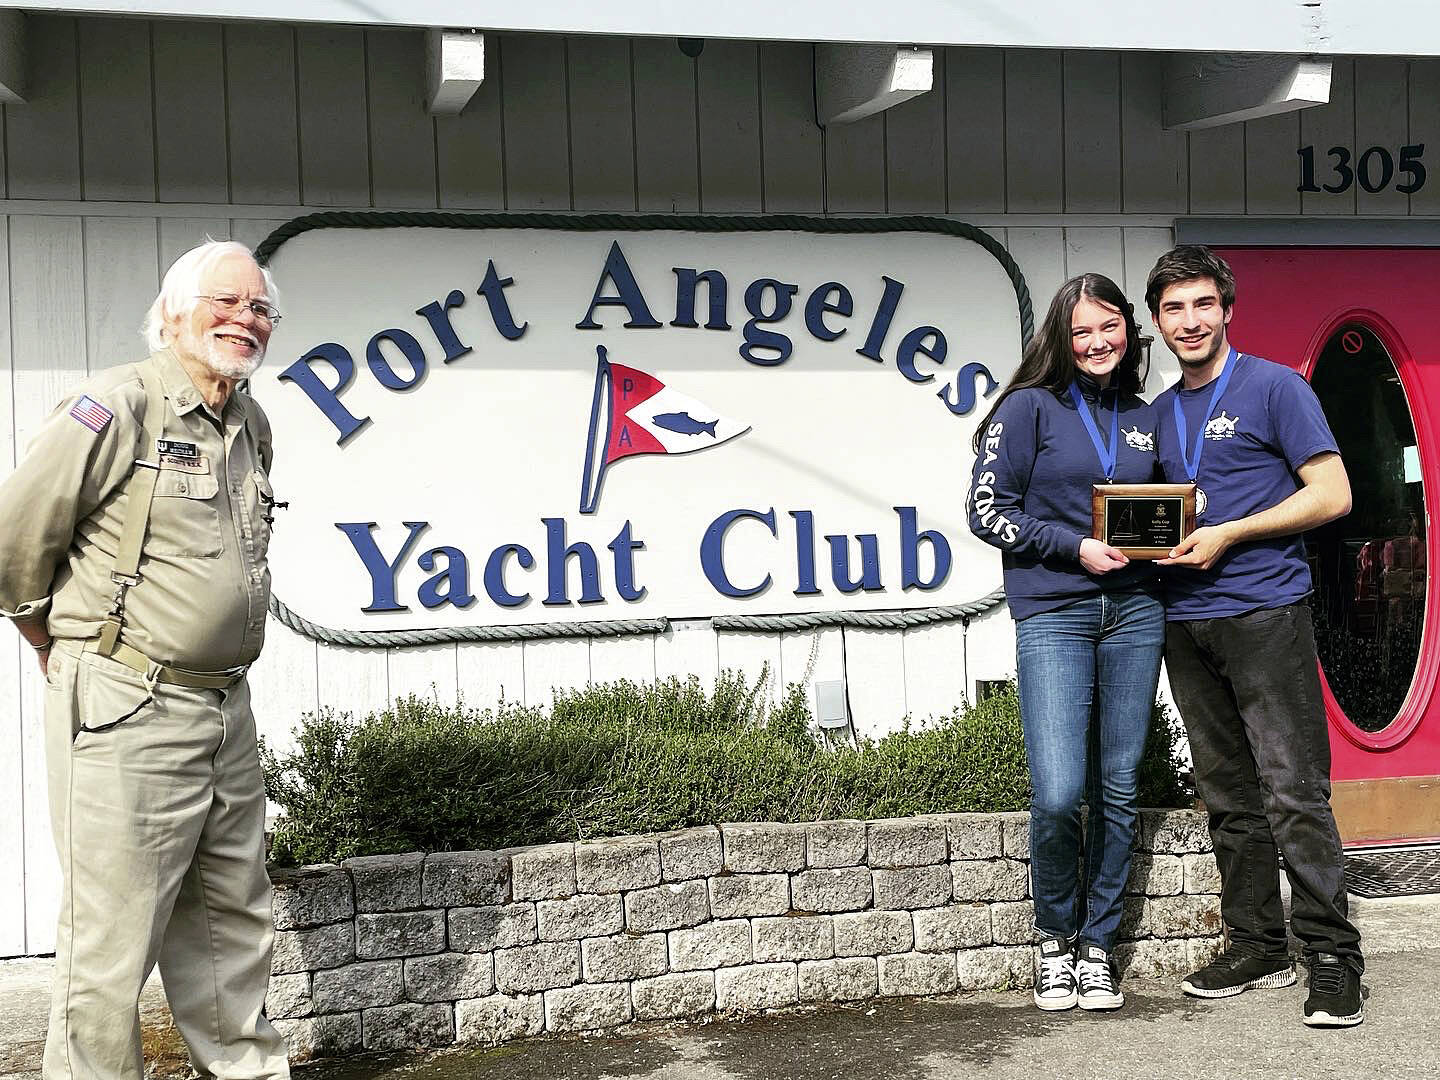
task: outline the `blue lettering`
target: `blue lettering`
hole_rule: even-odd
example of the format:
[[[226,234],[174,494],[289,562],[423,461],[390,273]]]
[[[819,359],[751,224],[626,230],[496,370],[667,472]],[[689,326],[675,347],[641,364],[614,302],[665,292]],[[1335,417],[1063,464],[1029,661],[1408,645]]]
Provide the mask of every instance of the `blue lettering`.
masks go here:
[[[815,535],[812,511],[790,511],[796,527],[796,553],[797,587],[793,593],[798,596],[819,594],[820,590],[816,584],[816,569],[814,545]]]
[[[519,544],[507,544],[495,548],[487,560],[484,576],[485,587],[487,594],[492,601],[504,607],[517,607],[527,602],[531,598],[528,592],[518,594],[512,593],[507,589],[504,577],[505,563],[507,556],[513,553],[522,569],[529,570],[535,565],[535,559],[527,548]]]
[[[343,346],[336,343],[325,343],[315,347],[279,374],[278,381],[294,383],[336,428],[339,433],[337,443],[342,444],[371,421],[370,417],[356,418],[339,402],[338,394],[353,380],[355,364],[350,354]],[[310,365],[313,360],[322,360],[331,365],[338,377],[335,387],[326,386]]]
[[[850,292],[844,285],[837,282],[828,282],[816,288],[809,297],[805,310],[807,328],[812,335],[822,341],[834,341],[847,332],[845,327],[832,330],[825,324],[824,317],[827,313],[849,318],[853,313],[853,298]],[[836,299],[831,299],[832,293]]]
[[[831,549],[832,579],[841,593],[848,594],[860,591],[884,591],[879,568],[878,539],[875,534],[860,534],[855,538],[860,542],[862,566],[862,577],[857,580],[851,580],[850,575],[849,537],[844,535],[829,535],[825,537]]]
[[[727,575],[724,564],[724,542],[729,528],[737,521],[748,518],[762,522],[769,530],[772,536],[778,536],[774,508],[765,512],[743,509],[730,510],[717,517],[707,528],[703,536],[700,549],[700,559],[704,574],[715,589],[723,595],[735,598],[743,598],[761,593],[770,586],[772,579],[768,572],[759,585],[749,588],[743,588],[734,584]]]
[[[427,362],[422,348],[414,337],[405,331],[397,329],[388,329],[378,333],[371,338],[367,348],[367,362],[377,381],[388,389],[398,391],[408,390],[418,384],[426,372]],[[395,373],[382,352],[381,344],[388,341],[397,347],[411,365],[413,374],[409,380],[405,380]]]
[[[486,274],[476,292],[485,298],[493,321],[499,333],[508,340],[517,340],[528,330],[528,322],[517,326],[512,315],[506,299],[502,291],[513,284],[513,278],[500,278],[493,261],[488,261]]]
[[[902,590],[920,589],[928,591],[940,587],[948,576],[952,561],[950,545],[943,534],[934,530],[918,531],[916,507],[911,506],[893,507],[900,519],[901,578]],[[928,543],[932,549],[934,562],[934,572],[928,580],[921,580],[918,567],[920,543]]]
[[[910,382],[921,383],[933,381],[934,373],[921,375],[914,366],[917,353],[926,356],[942,365],[949,349],[944,335],[939,329],[929,326],[923,326],[910,331],[902,340],[898,348],[896,359],[897,368]]]
[[[856,352],[878,363],[884,363],[881,351],[904,289],[904,284],[887,276],[881,276],[886,285],[864,344]]]
[[[628,519],[615,538],[607,547],[612,553],[614,560],[615,579],[617,592],[625,601],[638,601],[646,595],[647,590],[645,586],[635,587],[634,552],[645,548],[645,542],[632,539],[632,524]]]
[[[448,363],[472,351],[472,347],[462,343],[457,335],[448,313],[451,308],[462,306],[465,300],[465,294],[458,289],[450,292],[444,301],[434,301],[417,310],[416,314],[423,316],[427,320],[437,340],[445,351],[444,362]]]
[[[594,319],[595,308],[603,306],[620,306],[625,308],[630,318],[623,325],[627,328],[659,328],[662,324],[654,319],[619,244],[613,242],[584,319],[575,328],[591,330],[602,328]],[[616,294],[612,296],[603,295],[607,280],[615,286]]]
[[[417,560],[420,568],[428,573],[436,569],[436,556],[444,556],[446,561],[443,569],[423,583],[419,590],[419,600],[426,609],[432,610],[451,603],[458,608],[464,608],[474,603],[475,597],[468,589],[468,562],[465,555],[459,549],[448,546],[440,546],[424,552]]]
[[[372,535],[376,522],[336,523],[336,527],[347,535],[371,578],[372,586],[372,602],[362,610],[366,612],[405,611],[410,609],[399,603],[396,596],[398,568],[418,538],[429,526],[429,522],[403,522],[409,533],[402,547],[393,560],[386,560],[381,554]]]
[[[749,362],[762,366],[774,366],[784,363],[792,353],[792,343],[787,336],[772,331],[760,329],[758,324],[779,322],[788,316],[797,286],[762,277],[751,283],[745,294],[746,309],[753,317],[745,324],[743,331],[745,344],[740,347],[740,355]],[[767,291],[771,293],[774,301],[770,312],[766,314],[764,301]],[[772,358],[757,355],[756,349],[772,350],[777,354]]]
[[[984,378],[986,385],[982,396],[988,398],[998,389],[998,384],[985,365],[977,362],[965,365],[957,375],[954,386],[958,396],[952,399],[951,386],[947,385],[937,393],[953,415],[967,415],[974,409],[976,402],[975,383],[977,378]]]
[[[677,279],[676,294],[676,314],[670,325],[679,327],[694,328],[698,325],[695,318],[696,288],[698,281],[704,281],[707,286],[709,316],[704,328],[714,330],[727,330],[731,328],[727,320],[727,306],[728,302],[726,277],[719,271],[711,269],[699,274],[692,268],[671,268]]]
[[[604,602],[600,588],[597,556],[590,544],[580,541],[566,547],[566,523],[564,518],[541,518],[547,530],[547,554],[548,594],[543,603],[547,606],[569,605],[567,573],[568,560],[573,557],[579,560],[581,581],[580,604]]]

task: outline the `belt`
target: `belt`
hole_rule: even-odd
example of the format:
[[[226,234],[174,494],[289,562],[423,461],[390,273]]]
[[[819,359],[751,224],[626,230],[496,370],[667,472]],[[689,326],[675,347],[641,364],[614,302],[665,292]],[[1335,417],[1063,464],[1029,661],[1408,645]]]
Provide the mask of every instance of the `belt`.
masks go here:
[[[244,678],[249,665],[216,672],[198,672],[156,663],[134,648],[118,642],[111,647],[110,658],[158,683],[177,685],[190,688],[223,689],[230,687]],[[102,654],[97,639],[85,642],[83,651]]]

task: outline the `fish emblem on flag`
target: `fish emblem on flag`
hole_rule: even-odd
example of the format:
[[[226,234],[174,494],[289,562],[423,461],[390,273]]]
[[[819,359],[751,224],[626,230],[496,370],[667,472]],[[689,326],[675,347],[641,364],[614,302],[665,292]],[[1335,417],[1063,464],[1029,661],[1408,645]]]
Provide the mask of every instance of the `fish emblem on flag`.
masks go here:
[[[606,348],[598,345],[596,379],[583,468],[579,512],[586,515],[595,512],[605,471],[611,464],[626,457],[643,454],[683,454],[712,448],[749,431],[750,426],[719,414],[704,403],[683,394],[646,371],[608,361]]]

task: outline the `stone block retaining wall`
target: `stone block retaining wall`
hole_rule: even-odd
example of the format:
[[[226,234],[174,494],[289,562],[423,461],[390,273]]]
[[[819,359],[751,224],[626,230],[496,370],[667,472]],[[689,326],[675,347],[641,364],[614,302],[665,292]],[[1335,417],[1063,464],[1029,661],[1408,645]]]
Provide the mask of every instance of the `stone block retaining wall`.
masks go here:
[[[293,1060],[370,1050],[493,1044],[542,1033],[610,1029],[629,1022],[748,1012],[803,1003],[1029,986],[1034,933],[1028,876],[1028,814],[1018,813],[799,824],[732,824],[663,834],[517,849],[371,857],[274,873],[276,945],[267,1014],[289,1039]],[[1116,960],[1128,975],[1177,975],[1205,962],[1220,948],[1219,877],[1202,814],[1188,811],[1145,811],[1142,817]]]

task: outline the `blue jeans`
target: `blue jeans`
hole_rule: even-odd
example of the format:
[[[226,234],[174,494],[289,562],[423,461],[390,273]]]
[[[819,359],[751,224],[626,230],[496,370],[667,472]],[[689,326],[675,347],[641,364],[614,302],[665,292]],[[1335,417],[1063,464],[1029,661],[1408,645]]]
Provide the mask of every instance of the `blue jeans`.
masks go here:
[[[1163,604],[1146,593],[1127,592],[1093,597],[1023,619],[1016,624],[1020,703],[1032,785],[1030,848],[1036,929],[1046,937],[1059,937],[1111,951],[1118,929],[1135,834],[1138,776],[1157,685],[1165,632]],[[1081,866],[1081,801],[1091,807]]]

